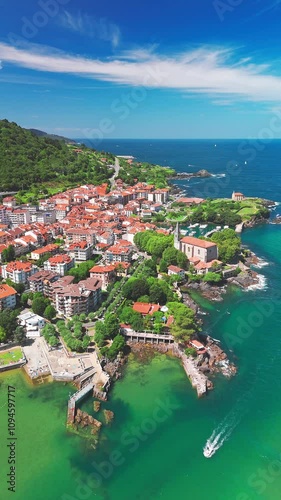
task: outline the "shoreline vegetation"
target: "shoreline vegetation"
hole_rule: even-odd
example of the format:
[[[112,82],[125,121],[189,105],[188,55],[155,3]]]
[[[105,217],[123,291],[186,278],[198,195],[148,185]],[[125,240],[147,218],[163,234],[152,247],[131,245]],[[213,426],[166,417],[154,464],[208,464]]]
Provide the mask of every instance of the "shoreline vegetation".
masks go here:
[[[137,259],[131,268],[129,276],[119,270],[119,275],[104,294],[102,304],[97,311],[71,318],[67,323],[60,317],[51,317],[43,330],[42,347],[42,358],[46,358],[46,373],[29,372],[27,363],[25,370],[29,377],[42,383],[51,375],[55,378],[52,369],[52,351],[57,349],[58,345],[68,358],[90,359],[105,381],[96,391],[93,384],[92,393],[95,398],[94,411],[99,412],[98,400],[104,401],[110,386],[109,380],[116,380],[122,376],[122,368],[131,354],[142,362],[148,362],[155,351],[180,358],[183,368],[200,398],[214,387],[213,378],[218,372],[229,378],[236,374],[237,368],[227,355],[218,341],[202,332],[202,315],[207,314],[193,298],[193,293],[211,301],[222,301],[228,286],[237,286],[243,289],[252,289],[260,287],[260,276],[252,267],[259,267],[260,260],[249,249],[243,248],[238,233],[245,227],[251,227],[269,220],[271,208],[277,205],[272,201],[253,197],[237,200],[221,198],[201,200],[188,197],[170,181],[193,177],[206,178],[213,176],[206,169],[193,173],[176,173],[173,169],[143,162],[135,162],[132,157],[116,157],[112,154],[93,150],[83,145],[33,133],[3,119],[0,124],[0,173],[6,168],[7,172],[1,179],[1,191],[12,189],[18,190],[15,198],[18,205],[29,204],[37,206],[40,199],[49,197],[84,183],[94,185],[106,185],[106,195],[118,189],[118,182],[122,189],[141,183],[169,193],[169,197],[154,212],[145,206],[142,215],[131,214],[142,227],[134,236]],[[193,262],[189,262],[186,255],[175,247],[175,225],[186,234],[194,235],[193,229],[206,228],[207,232],[199,233],[199,239],[213,243],[218,247],[218,260],[209,271],[200,273]],[[90,429],[96,447],[102,422],[74,407],[70,429],[84,437],[84,428]],[[34,301],[42,303],[42,311],[52,306],[38,293],[35,298],[18,287],[19,300],[18,306],[34,307]],[[4,336],[5,320],[9,320],[8,338],[12,338],[14,329],[24,343],[17,326],[15,310],[9,318],[0,312],[0,327]],[[155,313],[145,315],[133,307],[137,304],[159,304]],[[84,378],[88,367],[83,376],[76,377],[75,384],[79,392],[85,387]],[[89,266],[85,265],[85,280],[95,262],[89,261]],[[169,274],[169,267],[178,268],[181,274]],[[107,424],[113,417],[110,412],[103,415]],[[76,266],[73,271],[68,273],[79,280]],[[91,338],[86,327],[86,323],[92,326]],[[88,349],[93,342],[96,356]],[[165,344],[165,334],[170,341]],[[20,144],[15,151],[14,143]],[[61,238],[60,245],[66,243]]]

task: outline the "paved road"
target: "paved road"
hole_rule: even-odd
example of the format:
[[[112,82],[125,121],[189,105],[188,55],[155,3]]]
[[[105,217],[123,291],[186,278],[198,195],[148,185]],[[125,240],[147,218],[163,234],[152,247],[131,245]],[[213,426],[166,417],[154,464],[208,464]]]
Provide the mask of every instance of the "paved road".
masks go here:
[[[115,181],[118,177],[120,168],[120,163],[118,158],[117,157],[115,158],[114,173],[110,180],[111,184],[111,187],[113,187],[115,183]]]

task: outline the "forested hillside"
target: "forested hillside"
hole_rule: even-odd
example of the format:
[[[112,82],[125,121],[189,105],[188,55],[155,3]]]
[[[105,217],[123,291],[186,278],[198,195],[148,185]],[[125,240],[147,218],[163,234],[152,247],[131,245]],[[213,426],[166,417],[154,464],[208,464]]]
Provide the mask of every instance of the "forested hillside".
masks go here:
[[[63,136],[58,135],[54,134],[50,134],[46,132],[37,129],[29,128],[31,129],[27,129],[35,135],[39,136],[40,137],[47,137],[56,140],[62,140],[68,144],[75,144],[77,145],[76,141],[74,140],[69,139]]]
[[[52,183],[67,187],[72,184],[86,182],[96,184],[100,184],[106,181],[112,174],[112,170],[107,167],[101,158],[107,157],[109,163],[114,163],[114,157],[108,154],[98,152],[80,145],[71,145],[64,142],[47,137],[39,137],[15,124],[5,120],[0,120],[0,191],[11,190],[27,190],[32,186],[41,186],[45,183]],[[78,148],[83,152],[74,152]]]

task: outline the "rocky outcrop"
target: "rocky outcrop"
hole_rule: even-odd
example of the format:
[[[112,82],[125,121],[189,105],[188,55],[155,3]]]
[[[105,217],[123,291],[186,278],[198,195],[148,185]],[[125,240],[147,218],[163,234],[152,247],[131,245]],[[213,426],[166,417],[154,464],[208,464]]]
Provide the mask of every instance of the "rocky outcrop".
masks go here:
[[[206,348],[206,354],[200,355],[197,358],[197,364],[203,372],[213,374],[218,373],[222,373],[225,377],[229,378],[235,375],[237,371],[236,366],[228,359],[227,354],[223,351],[218,342],[213,339],[209,336],[205,337],[201,335],[200,340],[204,344]]]
[[[203,297],[209,299],[207,300],[216,301],[223,301],[223,296],[226,292],[226,287],[224,286],[219,286],[211,285],[207,283],[203,282],[198,282],[200,283],[189,283],[189,288],[195,289],[201,293]]]
[[[93,408],[96,413],[99,412],[101,406],[101,402],[99,401],[94,401],[93,406]]]
[[[203,169],[199,170],[199,171],[191,173],[192,172],[180,172],[175,175],[176,176],[170,177],[173,179],[182,179],[198,177],[201,178],[205,178],[212,177],[212,173],[211,175],[207,170]]]
[[[74,420],[77,427],[79,426],[80,428],[91,427],[91,434],[97,434],[99,431],[102,425],[102,423],[87,413],[82,411],[78,409]]]
[[[235,277],[228,278],[227,281],[242,288],[247,288],[251,287],[255,285],[259,285],[260,280],[259,277],[258,273],[250,269],[245,269],[245,270]]]
[[[107,425],[112,422],[112,421],[114,418],[114,413],[112,411],[108,410],[104,410],[103,413],[104,413],[105,421]]]
[[[112,380],[117,380],[121,378],[122,374],[122,366],[123,366],[125,362],[125,358],[118,358],[113,361],[114,362],[107,361],[103,368],[105,372],[109,375]]]

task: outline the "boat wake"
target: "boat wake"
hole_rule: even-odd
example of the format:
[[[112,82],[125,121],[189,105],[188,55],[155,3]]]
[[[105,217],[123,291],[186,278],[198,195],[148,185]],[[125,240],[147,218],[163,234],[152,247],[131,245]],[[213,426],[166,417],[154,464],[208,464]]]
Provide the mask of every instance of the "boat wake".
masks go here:
[[[227,177],[225,176],[227,175],[223,173],[221,174],[211,174],[212,177],[221,178]]]
[[[223,421],[213,432],[209,439],[207,441],[203,449],[203,454],[205,458],[211,458],[223,445],[230,437],[232,433],[241,420],[242,415],[238,418],[229,414]]]

